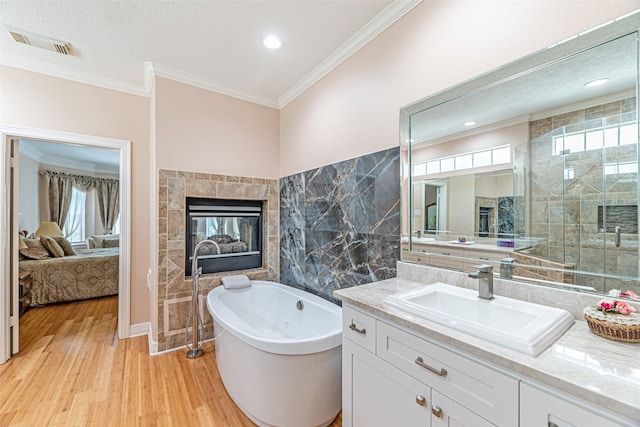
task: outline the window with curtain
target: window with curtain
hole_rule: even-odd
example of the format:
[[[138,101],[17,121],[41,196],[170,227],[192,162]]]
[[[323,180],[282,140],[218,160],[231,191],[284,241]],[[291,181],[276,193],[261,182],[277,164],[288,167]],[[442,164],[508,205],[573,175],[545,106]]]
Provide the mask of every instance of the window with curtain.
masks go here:
[[[73,188],[72,193],[68,216],[62,231],[66,238],[72,243],[83,243],[85,236],[85,214],[86,192]]]
[[[115,222],[114,223],[112,231],[112,234],[119,234],[120,232],[120,219],[119,214]]]

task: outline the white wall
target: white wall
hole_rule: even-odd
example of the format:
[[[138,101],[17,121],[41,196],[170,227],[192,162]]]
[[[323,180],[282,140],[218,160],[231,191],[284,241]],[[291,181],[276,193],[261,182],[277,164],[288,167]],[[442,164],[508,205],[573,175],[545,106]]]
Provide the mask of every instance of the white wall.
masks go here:
[[[480,176],[475,179],[475,196],[494,198],[506,196],[513,196],[513,177],[509,170],[504,173],[505,174],[484,176]]]
[[[38,182],[38,172],[39,162],[20,152],[19,158],[18,193],[19,217],[18,221],[19,225],[19,230],[27,230],[28,234],[34,233],[40,224],[39,217]]]
[[[280,122],[280,176],[285,176],[399,145],[399,109],[406,105],[587,30],[640,7],[640,1],[617,1],[595,0],[584,1],[536,0],[502,1],[474,0],[425,0],[282,110]]]
[[[448,186],[448,217],[447,230],[461,234],[472,234],[474,230],[475,194],[475,178],[470,174],[465,176],[460,176],[452,177]]]
[[[278,178],[278,155],[279,113],[276,109],[262,106],[181,83],[162,78],[155,78],[155,137],[156,165],[158,169],[166,169],[272,179]]]
[[[0,65],[0,124],[105,137],[132,141],[131,146],[132,173],[131,186],[131,266],[130,270],[131,298],[131,325],[149,321],[149,294],[146,277],[150,265],[149,230],[150,195],[149,168],[150,98],[129,94]]]

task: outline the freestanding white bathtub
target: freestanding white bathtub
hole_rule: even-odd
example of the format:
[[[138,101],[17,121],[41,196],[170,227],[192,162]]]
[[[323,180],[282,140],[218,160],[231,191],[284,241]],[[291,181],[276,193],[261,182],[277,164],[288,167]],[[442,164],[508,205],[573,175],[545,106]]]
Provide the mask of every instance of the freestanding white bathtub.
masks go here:
[[[335,419],[341,408],[341,311],[339,307],[315,295],[278,283],[266,281],[252,281],[251,287],[227,290],[220,286],[210,291],[207,297],[207,307],[214,319],[214,329],[217,366],[226,390],[243,412],[255,423],[262,427],[314,427],[327,426]]]

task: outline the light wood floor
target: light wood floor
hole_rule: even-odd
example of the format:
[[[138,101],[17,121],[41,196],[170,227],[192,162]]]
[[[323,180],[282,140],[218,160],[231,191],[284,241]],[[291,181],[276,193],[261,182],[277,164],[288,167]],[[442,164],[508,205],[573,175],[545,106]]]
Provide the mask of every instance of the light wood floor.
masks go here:
[[[216,367],[213,343],[204,343],[205,356],[189,361],[182,350],[156,356],[149,356],[147,336],[118,341],[116,334],[117,296],[31,309],[20,320],[21,352],[0,367],[0,426],[41,426],[45,425],[92,426],[253,426],[252,422],[237,408],[225,391]],[[331,427],[342,427],[339,416]]]

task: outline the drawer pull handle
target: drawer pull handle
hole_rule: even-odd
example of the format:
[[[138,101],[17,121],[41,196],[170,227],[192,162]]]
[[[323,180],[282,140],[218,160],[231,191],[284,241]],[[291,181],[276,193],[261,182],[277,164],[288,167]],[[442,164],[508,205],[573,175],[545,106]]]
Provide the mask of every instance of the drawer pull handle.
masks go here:
[[[431,410],[433,415],[439,418],[441,417],[443,412],[442,410],[443,409],[438,406],[432,406],[432,408]]]
[[[422,358],[423,357],[417,357],[414,363],[442,377],[446,377],[447,373],[446,369],[442,368],[439,370],[430,366],[426,364]]]
[[[426,398],[425,397],[420,395],[416,395],[416,403],[419,405],[424,407],[427,406]]]
[[[366,329],[364,328],[361,329],[359,328],[352,322],[349,326],[350,329],[357,333],[362,335],[366,335]]]
[[[554,423],[556,422],[549,421],[548,423],[548,427],[559,427],[558,424]]]

